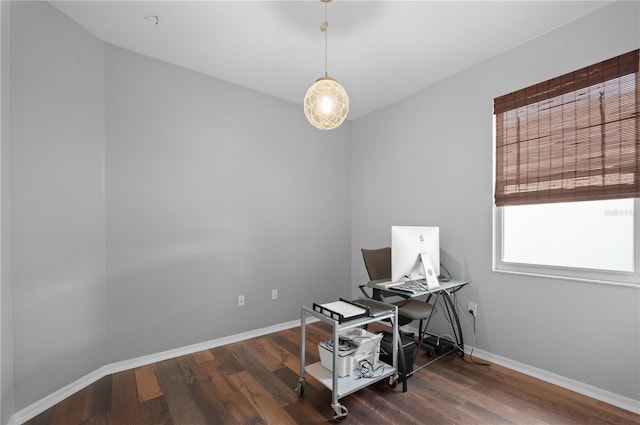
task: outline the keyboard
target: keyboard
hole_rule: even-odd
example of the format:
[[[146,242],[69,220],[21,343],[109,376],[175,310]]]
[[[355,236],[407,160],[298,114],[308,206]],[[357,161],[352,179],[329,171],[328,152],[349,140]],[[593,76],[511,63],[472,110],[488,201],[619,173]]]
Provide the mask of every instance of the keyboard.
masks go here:
[[[428,291],[426,287],[418,281],[414,282],[410,281],[407,281],[393,287],[394,290],[402,291],[407,292],[414,294],[425,292]]]

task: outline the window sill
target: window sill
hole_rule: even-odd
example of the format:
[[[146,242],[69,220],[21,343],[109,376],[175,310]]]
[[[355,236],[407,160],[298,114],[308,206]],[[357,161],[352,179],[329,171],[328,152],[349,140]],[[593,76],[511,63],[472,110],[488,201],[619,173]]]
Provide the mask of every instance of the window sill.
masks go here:
[[[561,280],[565,280],[597,284],[640,289],[640,279],[638,275],[633,273],[621,274],[626,277],[624,280],[613,280],[600,277],[572,276],[554,274],[550,272],[546,272],[542,270],[538,271],[517,269],[513,268],[505,269],[494,266],[491,271],[498,273],[525,276],[540,278]]]

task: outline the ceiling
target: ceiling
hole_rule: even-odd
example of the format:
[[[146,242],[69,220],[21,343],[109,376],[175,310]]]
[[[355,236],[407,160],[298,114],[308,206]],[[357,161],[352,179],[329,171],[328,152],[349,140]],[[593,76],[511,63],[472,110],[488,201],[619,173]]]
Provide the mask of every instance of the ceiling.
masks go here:
[[[612,2],[605,1],[358,1],[336,0],[328,4],[328,74],[343,85],[350,97],[349,119],[356,119],[409,95],[439,80],[550,31]],[[324,18],[324,4],[317,0],[277,1],[237,1],[51,1],[51,3],[104,42],[300,104],[308,87],[318,78],[324,76],[324,34],[319,30]]]

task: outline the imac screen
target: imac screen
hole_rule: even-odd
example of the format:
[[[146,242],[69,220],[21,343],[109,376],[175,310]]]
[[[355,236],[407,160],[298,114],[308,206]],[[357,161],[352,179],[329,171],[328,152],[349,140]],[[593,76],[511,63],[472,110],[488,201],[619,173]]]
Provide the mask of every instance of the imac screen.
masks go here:
[[[435,271],[436,276],[440,276],[439,227],[411,226],[391,226],[392,240],[392,282],[399,282],[407,280],[407,275],[416,280],[426,278],[420,254],[427,253]]]

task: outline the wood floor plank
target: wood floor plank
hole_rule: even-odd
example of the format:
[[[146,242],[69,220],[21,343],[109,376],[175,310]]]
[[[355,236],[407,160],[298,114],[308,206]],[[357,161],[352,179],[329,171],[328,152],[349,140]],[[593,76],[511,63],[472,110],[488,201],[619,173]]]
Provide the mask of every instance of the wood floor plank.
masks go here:
[[[380,396],[374,392],[368,392],[366,396],[352,394],[338,401],[348,409],[348,416],[343,422],[347,422],[350,424],[365,424],[388,425],[404,424],[405,425],[415,425],[416,421],[405,422],[399,414],[393,422],[388,420],[376,410],[370,408],[371,403],[375,403],[374,399]],[[366,397],[367,403],[364,402]]]
[[[503,406],[510,406],[519,405],[526,408],[517,410],[521,413],[528,411],[530,416],[534,416],[551,423],[587,423],[589,414],[592,409],[592,400],[583,396],[574,394],[569,391],[563,390],[567,397],[554,397],[559,387],[549,384],[544,385],[545,391],[541,390],[541,381],[521,374],[513,375],[508,369],[493,365],[490,369],[482,368],[476,371],[483,375],[481,388],[482,390],[481,397],[490,396],[493,401],[486,402],[494,411]],[[500,398],[506,401],[500,403]]]
[[[216,360],[218,364],[222,367],[226,374],[233,374],[245,370],[244,366],[239,362],[230,350],[235,344],[231,344],[227,346],[219,347],[209,350],[212,354]]]
[[[86,395],[83,416],[87,421],[97,417],[102,417],[106,418],[111,409],[112,389],[112,375],[108,375],[100,379],[88,387]]]
[[[331,327],[323,323],[317,325],[320,326],[308,326],[306,330],[306,339],[311,346],[316,346],[321,342],[331,337],[331,333],[332,331]],[[290,329],[299,344],[300,341],[300,328]]]
[[[318,408],[328,408],[331,401],[331,392],[326,386],[318,381],[312,376],[308,374],[305,377],[305,385],[304,394],[301,399],[296,391],[300,377],[299,370],[294,371],[288,368],[284,367],[273,372],[274,376],[278,377],[281,382],[294,393],[298,401],[303,400],[310,403]]]
[[[206,362],[214,359],[214,357],[210,350],[204,350],[193,354],[194,360],[198,363],[204,363]]]
[[[233,423],[244,424],[263,423],[263,419],[258,412],[254,408],[250,400],[237,387],[231,379],[231,375],[223,374],[215,359],[206,363],[205,369],[208,373],[209,381],[198,381],[197,384],[189,388],[191,392],[197,391],[201,397],[200,399],[210,403],[221,404],[231,418],[233,418]]]
[[[244,367],[261,385],[270,390],[277,401],[283,405],[289,404],[297,399],[297,395],[288,387],[275,376],[251,354],[247,348],[237,343],[230,348],[234,355]]]
[[[259,338],[254,341],[254,350],[257,354],[259,351],[261,361],[268,370],[273,371],[278,369],[283,366],[283,360],[279,354],[279,347],[275,351],[270,343],[268,336],[263,338]]]
[[[409,392],[405,393],[399,392],[389,392],[373,387],[368,387],[340,401],[348,407],[352,405],[354,399],[358,399],[364,408],[376,412],[380,423],[415,425],[426,423],[415,416],[416,411],[415,407],[421,405],[426,401],[423,398]],[[420,414],[423,413],[419,410]]]
[[[286,411],[276,399],[248,372],[243,371],[228,377],[238,391],[239,390],[251,403],[255,409],[265,421],[267,424],[290,425],[296,425],[296,422],[288,415]]]
[[[293,356],[300,357],[300,338],[299,334],[296,336],[292,336],[288,333],[280,333],[274,336],[272,341]],[[314,345],[312,345],[306,349],[306,353],[312,354],[317,351],[317,345],[315,346],[315,350],[313,350]]]
[[[88,419],[87,420],[82,422],[81,425],[109,425],[108,419],[106,415],[104,416],[95,416]]]
[[[483,423],[497,425],[517,425],[518,423],[510,420],[502,416],[484,408],[484,407],[472,402],[465,402],[460,408],[460,410],[469,414],[469,416],[479,423]]]
[[[319,357],[318,344],[330,338],[331,333],[326,333],[318,329],[314,326],[307,327],[305,345],[305,353],[307,364],[315,363],[321,359]],[[278,336],[278,340],[271,340],[280,346],[294,356],[300,357],[301,336],[299,328],[295,329],[290,329]],[[324,329],[326,325],[322,324]],[[331,328],[327,330],[331,332]]]
[[[86,389],[72,395],[59,404],[56,409],[50,423],[52,425],[65,425],[69,423],[80,423],[83,419],[85,398],[86,394]]]
[[[321,423],[332,420],[331,399],[331,391],[322,384],[317,381],[311,376],[307,374],[304,395],[300,397],[294,392],[296,399],[285,407],[286,411],[298,423],[306,423],[307,419],[311,423]],[[296,389],[300,371],[293,371],[288,368],[282,368],[273,372],[288,388]],[[315,381],[315,386],[309,384]]]
[[[225,359],[225,364],[229,363],[229,355],[224,355],[214,356],[212,352],[208,361],[199,363],[200,370],[206,374],[207,379],[194,380],[188,387],[195,403],[203,415],[207,424],[235,424],[236,421],[225,403],[225,398],[217,396],[220,388],[216,388],[216,381],[219,387],[226,388],[229,393],[229,384],[224,382],[227,376],[223,368],[218,363],[218,358]],[[216,351],[218,354],[222,354],[226,349],[226,347]]]
[[[109,412],[108,419],[109,424],[120,425],[134,425],[142,423],[142,420],[138,404],[138,399],[137,390],[135,382],[135,375],[133,370],[128,370],[113,375],[112,386],[112,399],[111,408]]]
[[[195,403],[203,415],[207,424],[237,424],[234,418],[226,407],[223,400],[218,397],[216,389],[214,385],[211,381],[197,381],[189,385],[189,390]]]
[[[325,425],[331,421],[331,418],[322,415],[316,410],[313,407],[300,403],[296,404],[293,404],[285,407],[287,414],[293,418],[297,423],[301,424],[312,425],[323,424]]]
[[[493,401],[487,402],[493,410],[498,410],[503,411],[503,415],[509,414],[509,412],[517,412],[513,414],[513,418],[529,418],[528,422],[532,424],[557,424],[566,423],[567,420],[558,415],[553,411],[539,407],[511,393],[494,389],[494,385],[488,385],[484,383],[479,383],[473,390],[472,396],[475,398],[479,394]],[[509,406],[510,410],[506,411],[504,406]]]
[[[420,406],[423,406],[421,413],[417,415],[414,414],[414,417],[419,418],[426,419],[428,423],[440,424],[453,423],[469,424],[480,423],[486,423],[479,420],[461,409],[459,405],[451,405],[444,403],[438,403],[438,398],[432,396],[432,392],[428,394],[421,394],[421,401],[413,401]]]
[[[173,421],[171,417],[171,412],[164,396],[160,396],[141,403],[141,418],[143,424],[164,425],[173,425]]]
[[[207,423],[200,410],[196,405],[187,386],[186,379],[182,373],[182,370],[174,359],[157,363],[158,374],[163,391],[165,395],[167,405],[172,419],[175,424],[188,424],[195,425]]]
[[[209,379],[207,372],[203,366],[204,363],[199,363],[194,355],[189,355],[185,356],[181,356],[176,358],[176,362],[179,366],[185,378],[185,382],[188,384],[198,381],[207,380]]]
[[[348,416],[340,422],[341,424],[352,425],[367,425],[371,424],[382,425],[395,425],[381,419],[377,412],[371,410],[356,398],[346,400],[348,412]]]
[[[141,403],[162,396],[163,394],[157,373],[157,369],[155,364],[145,365],[134,369],[139,400]]]
[[[567,406],[578,407],[580,411],[588,411],[593,405],[595,400],[585,396],[548,383],[541,385],[542,381],[530,376],[519,373],[498,365],[493,365],[489,367],[470,367],[463,362],[456,362],[456,365],[450,364],[449,373],[475,374],[473,377],[505,392],[525,400],[533,405],[546,409],[555,409],[560,411]],[[438,366],[444,369],[444,364]]]
[[[294,369],[284,366],[279,369],[273,371],[273,375],[277,377],[286,387],[290,389],[294,392],[297,397],[299,395],[295,391],[297,388],[300,376],[299,366]],[[309,379],[314,379],[313,377],[307,374],[305,378],[308,382]],[[325,389],[324,385],[320,384],[319,389]]]
[[[419,389],[431,394],[437,399],[445,403],[452,404],[458,403],[461,407],[461,409],[475,415],[479,418],[490,416],[486,414],[482,416],[479,414],[486,410],[490,412],[493,416],[487,419],[488,421],[524,423],[533,424],[538,423],[542,424],[543,422],[531,417],[526,411],[516,408],[510,399],[506,402],[489,396],[482,390],[484,386],[477,386],[469,387],[467,383],[461,383],[456,380],[439,373],[432,373],[428,370],[423,374],[424,380],[416,380],[415,384],[419,385],[424,382],[426,384]],[[468,400],[474,400],[470,406]],[[509,420],[503,418],[510,418]]]
[[[469,393],[466,386],[447,380],[436,374],[432,374],[427,371],[427,373],[422,374],[419,379],[410,379],[411,388],[423,393],[427,394],[436,402],[456,407],[460,406],[469,399],[464,396]]]
[[[640,415],[636,415],[633,413],[599,401],[596,401],[593,407],[590,420],[589,425],[603,424],[614,425],[640,425]]]
[[[300,376],[300,371],[297,369],[294,371],[286,367],[284,367],[273,372],[274,376],[278,377],[285,386],[293,391],[297,398],[298,397],[298,393],[294,391],[297,389]],[[306,373],[305,378],[305,395],[311,391],[315,391],[315,393],[325,392],[328,391],[327,387],[312,376]]]
[[[271,367],[274,365],[269,365],[268,368],[273,371],[284,367],[288,367],[293,370],[300,370],[300,355],[294,355],[292,354],[274,341],[266,339],[266,340],[261,341],[261,346],[265,351],[269,355],[277,360],[276,367]]]
[[[174,425],[174,421],[171,417],[171,413],[167,402],[165,397],[163,396],[152,400],[148,403],[152,403],[152,408],[151,408],[153,424],[156,425]],[[181,425],[176,423],[175,425]]]

